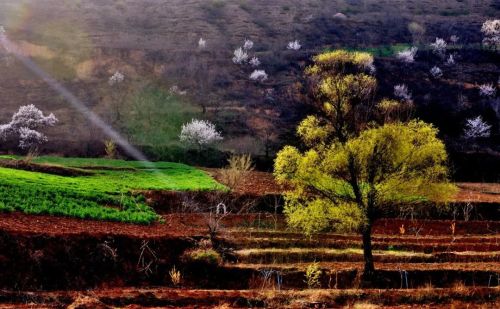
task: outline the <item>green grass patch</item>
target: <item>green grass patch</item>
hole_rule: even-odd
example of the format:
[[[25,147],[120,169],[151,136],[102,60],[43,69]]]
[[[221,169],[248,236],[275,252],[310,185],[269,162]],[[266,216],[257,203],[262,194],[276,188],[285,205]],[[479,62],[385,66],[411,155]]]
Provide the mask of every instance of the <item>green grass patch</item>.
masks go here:
[[[11,211],[16,210],[31,214],[46,214],[68,216],[86,219],[106,220],[144,224],[148,224],[159,219],[153,209],[146,205],[144,197],[136,192],[143,190],[225,190],[225,187],[219,184],[204,172],[183,164],[164,162],[153,163],[153,166],[144,166],[142,162],[132,161],[101,159],[45,157],[39,157],[32,163],[56,165],[93,171],[87,175],[79,176],[64,176],[7,168],[0,168],[0,211]],[[11,156],[0,156],[3,159],[18,159]]]
[[[158,148],[167,147],[174,150],[180,147],[179,138],[182,125],[188,122],[193,118],[200,118],[202,113],[201,108],[192,104],[182,96],[172,95],[166,91],[158,87],[152,85],[145,88],[141,91],[130,98],[127,103],[128,109],[124,116],[123,123],[124,129],[130,137],[133,144],[141,146],[146,146]]]

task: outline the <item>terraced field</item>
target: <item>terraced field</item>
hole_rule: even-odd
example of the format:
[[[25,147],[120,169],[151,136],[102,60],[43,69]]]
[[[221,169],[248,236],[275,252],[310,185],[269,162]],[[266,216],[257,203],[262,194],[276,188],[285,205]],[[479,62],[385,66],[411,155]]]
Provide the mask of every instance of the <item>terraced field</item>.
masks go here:
[[[335,234],[325,233],[306,238],[300,233],[287,229],[283,217],[263,214],[229,215],[222,220],[216,237],[210,240],[206,226],[207,214],[173,213],[162,215],[165,223],[146,227],[115,223],[109,230],[80,227],[78,219],[60,218],[61,230],[52,229],[41,235],[35,231],[50,228],[56,218],[41,216],[28,228],[29,221],[16,214],[7,215],[0,226],[1,252],[11,252],[3,256],[4,265],[15,267],[0,279],[0,303],[6,303],[5,308],[14,308],[18,305],[35,304],[37,308],[62,308],[80,302],[91,304],[89,308],[161,308],[170,307],[225,308],[268,307],[281,308],[365,306],[407,307],[424,305],[433,308],[446,308],[450,306],[476,308],[492,308],[499,305],[500,289],[500,221],[405,220],[397,219],[381,219],[374,226],[374,243],[377,279],[367,284],[360,281],[363,267],[360,235],[352,234]],[[194,263],[183,258],[187,252],[206,248],[207,244],[220,253],[222,263]],[[318,286],[307,287],[306,270],[313,263],[317,263],[321,271]],[[183,277],[179,284],[174,285],[168,273],[174,264]],[[47,275],[47,270],[58,266],[59,275]],[[16,291],[8,288],[14,283],[27,288]],[[9,259],[20,254],[24,256],[14,264]],[[26,268],[26,264],[34,263],[43,267]],[[45,248],[42,255],[36,253],[40,245]],[[407,226],[407,232],[401,234],[400,225]],[[70,263],[75,254],[79,256],[78,262]],[[148,271],[143,270],[141,262],[149,265]],[[63,227],[75,225],[75,229],[67,230]],[[14,235],[13,230],[25,232]],[[454,232],[449,228],[455,223]]]

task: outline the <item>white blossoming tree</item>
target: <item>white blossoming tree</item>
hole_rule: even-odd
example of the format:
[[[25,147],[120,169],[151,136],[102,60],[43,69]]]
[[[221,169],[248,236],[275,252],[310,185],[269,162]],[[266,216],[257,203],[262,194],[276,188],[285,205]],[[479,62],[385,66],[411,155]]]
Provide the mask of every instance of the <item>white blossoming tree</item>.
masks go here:
[[[394,86],[394,94],[397,98],[406,102],[411,102],[412,100],[412,96],[408,89],[406,85],[402,84]]]
[[[434,78],[438,78],[442,77],[443,73],[441,69],[439,67],[435,66],[432,69],[431,67],[430,73]]]
[[[234,55],[232,59],[233,63],[238,64],[243,64],[247,62],[249,57],[247,53],[243,48],[240,47],[234,51]]]
[[[496,94],[496,90],[493,84],[484,84],[479,86],[479,92],[480,96],[490,98],[495,96]]]
[[[119,84],[123,82],[125,78],[125,77],[121,72],[117,71],[109,78],[108,83],[110,84],[108,85],[114,86]]]
[[[435,42],[430,44],[430,45],[432,49],[433,53],[439,56],[444,57],[444,56],[446,52],[447,44],[445,40],[441,38],[436,38]]]
[[[491,125],[489,125],[484,121],[483,120],[481,116],[477,116],[479,117],[467,119],[464,132],[464,138],[469,139],[486,138],[490,136]]]
[[[454,43],[452,44],[457,44],[460,39],[457,35],[451,35],[450,38],[450,42]]]
[[[261,63],[259,59],[257,59],[259,58],[254,56],[249,62],[251,66],[256,67],[260,66]]]
[[[296,50],[294,51],[300,50],[302,46],[301,45],[299,41],[297,40],[293,41],[292,41],[287,44],[287,49],[292,50]]]
[[[0,125],[0,140],[4,140],[8,138],[19,138],[19,148],[24,149],[35,150],[37,146],[48,141],[47,136],[37,130],[53,126],[58,122],[58,120],[53,113],[45,117],[43,112],[33,105],[21,106],[17,112],[12,116],[11,123]]]
[[[223,138],[220,132],[216,128],[214,124],[209,121],[205,120],[192,119],[190,122],[183,125],[181,131],[179,138],[180,138],[180,141],[188,146],[195,147],[201,152],[203,148],[208,147],[222,140]]]
[[[496,49],[500,49],[500,19],[495,19],[497,20],[488,20],[483,23],[481,30],[482,31],[484,35],[483,44],[484,45],[488,47]]]
[[[410,48],[397,53],[396,57],[401,61],[408,64],[412,63],[416,60],[414,59],[418,50],[418,48],[416,47],[412,47]]]
[[[125,79],[125,75],[118,70],[108,79],[108,83],[111,89],[110,93],[109,91],[111,101],[110,102],[109,117],[109,121],[115,126],[120,126],[123,114],[123,106],[125,99],[127,95]]]
[[[445,63],[448,66],[452,66],[456,64],[454,63],[456,63],[453,55],[451,54],[450,54]]]
[[[198,42],[198,48],[201,49],[205,49],[207,44],[206,40],[205,40],[202,38],[200,38]]]
[[[254,42],[248,39],[246,39],[244,43],[243,48],[245,50],[249,50],[253,48],[254,44]]]
[[[255,70],[251,73],[250,78],[252,80],[262,82],[268,79],[268,77],[267,73],[263,70]]]

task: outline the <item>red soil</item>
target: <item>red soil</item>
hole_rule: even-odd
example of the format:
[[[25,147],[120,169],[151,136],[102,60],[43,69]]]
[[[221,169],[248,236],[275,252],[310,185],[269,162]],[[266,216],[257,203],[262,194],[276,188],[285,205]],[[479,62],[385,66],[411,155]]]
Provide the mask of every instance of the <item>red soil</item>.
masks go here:
[[[460,190],[455,198],[455,202],[497,203],[500,203],[500,183],[456,183]],[[259,195],[272,194],[278,194],[283,192],[285,188],[277,184],[272,174],[264,172],[251,171],[237,187],[235,191],[239,193],[243,193]],[[207,167],[206,171],[211,174],[214,178],[220,182],[223,182],[220,176],[220,169],[208,169]]]
[[[71,235],[80,234],[103,235],[124,235],[144,238],[190,236],[206,234],[207,215],[202,214],[172,214],[162,216],[166,223],[155,223],[149,226],[144,226],[124,223],[83,220],[71,218],[42,215],[28,215],[15,212],[0,214],[0,230],[21,233],[41,233],[49,235]],[[400,226],[404,225],[407,232],[412,228],[419,230],[418,236],[442,235],[451,237],[461,235],[490,235],[497,234],[500,230],[500,221],[456,221],[455,226],[455,234],[452,235],[451,227],[453,221],[447,220],[419,220],[381,219],[376,222],[373,231],[374,235],[385,235],[400,236]],[[248,224],[252,224],[258,220],[271,222],[271,218],[262,216],[260,220],[258,214],[248,215],[230,215],[223,222],[224,228],[237,228],[241,227],[248,228]],[[283,226],[283,217],[279,216],[279,226]],[[409,236],[415,235],[408,232]]]

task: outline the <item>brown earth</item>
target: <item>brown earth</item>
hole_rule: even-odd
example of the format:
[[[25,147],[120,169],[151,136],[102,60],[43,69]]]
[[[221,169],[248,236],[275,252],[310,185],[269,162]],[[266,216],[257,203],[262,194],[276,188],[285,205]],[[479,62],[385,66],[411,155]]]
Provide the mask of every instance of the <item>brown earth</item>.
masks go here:
[[[465,203],[469,202],[474,203],[500,203],[500,183],[467,183],[457,183],[459,191],[454,200],[454,202],[460,202]],[[276,183],[274,176],[270,173],[255,171],[247,172],[247,174],[234,190],[239,193],[242,193],[258,195],[275,194],[283,193],[286,189]],[[217,181],[222,182],[225,180],[221,177],[220,169],[202,168],[211,174]]]
[[[164,223],[157,223],[147,226],[113,222],[107,222],[41,215],[29,215],[16,212],[0,214],[0,230],[17,233],[57,235],[109,235],[139,237],[145,238],[168,237],[199,235],[206,233],[206,225],[208,216],[204,214],[177,214],[163,215]],[[400,226],[405,225],[410,232],[413,226],[419,230],[418,236],[446,235],[451,236],[452,220],[414,220],[392,219],[379,219],[373,226],[373,235],[400,235]],[[467,222],[459,221],[455,223],[455,235],[493,235],[500,231],[500,221],[471,221]],[[265,230],[251,227],[260,220],[262,226],[274,223],[274,219],[256,214],[248,215],[230,215],[221,222],[225,228],[251,228],[250,235],[256,235]],[[279,227],[285,226],[283,216],[279,216]],[[272,232],[265,232],[271,235],[277,235]]]

